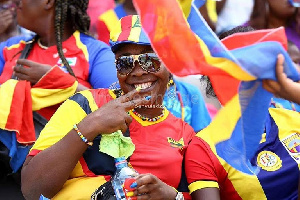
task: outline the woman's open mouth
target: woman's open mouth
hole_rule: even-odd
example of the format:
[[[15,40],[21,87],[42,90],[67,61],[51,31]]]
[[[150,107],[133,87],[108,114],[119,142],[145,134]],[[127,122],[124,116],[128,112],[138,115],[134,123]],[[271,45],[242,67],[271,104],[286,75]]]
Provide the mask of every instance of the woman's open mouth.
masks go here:
[[[149,82],[141,83],[133,84],[133,85],[135,89],[140,88],[141,92],[148,92],[152,90],[157,81],[153,81],[155,82]]]

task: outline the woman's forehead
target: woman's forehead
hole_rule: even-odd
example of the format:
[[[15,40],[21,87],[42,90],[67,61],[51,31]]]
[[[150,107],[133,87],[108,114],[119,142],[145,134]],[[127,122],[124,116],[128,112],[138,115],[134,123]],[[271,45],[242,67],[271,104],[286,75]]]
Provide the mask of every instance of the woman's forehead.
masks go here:
[[[153,52],[153,50],[151,46],[149,45],[143,45],[127,43],[127,44],[122,45],[115,53],[116,57],[122,56],[125,55],[135,55],[145,53]]]

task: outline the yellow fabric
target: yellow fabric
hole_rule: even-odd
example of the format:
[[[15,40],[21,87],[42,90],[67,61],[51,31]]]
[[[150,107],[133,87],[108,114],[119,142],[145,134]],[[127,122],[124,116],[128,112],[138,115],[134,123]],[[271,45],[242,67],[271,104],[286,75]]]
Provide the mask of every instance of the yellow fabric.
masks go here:
[[[5,129],[7,121],[10,111],[11,107],[6,103],[8,102],[12,102],[14,91],[15,88],[18,81],[16,80],[11,79],[7,81],[0,86],[0,120],[0,127],[1,129]]]
[[[300,138],[300,113],[295,111],[282,108],[269,108],[269,112],[272,117],[274,120],[278,128],[279,129],[278,134],[280,140],[286,148],[289,148],[288,145],[293,139]],[[292,149],[287,149],[287,150],[290,154],[292,158],[300,158],[300,155],[296,154],[291,154],[290,151]],[[300,163],[298,163],[298,166],[300,170]]]
[[[44,150],[56,143],[64,137],[69,131],[73,129],[73,125],[79,123],[83,118],[87,116],[84,110],[74,101],[69,99],[64,102],[62,106],[60,106],[56,112],[52,117],[40,134],[39,138],[33,146],[32,149],[39,150]],[[91,93],[88,89],[79,93],[88,99],[90,107],[92,112],[98,109],[98,107],[95,102]],[[79,162],[78,162],[76,166],[70,175],[70,178],[84,176],[83,170]]]
[[[80,33],[79,31],[75,31],[73,35],[74,35],[76,42],[77,47],[82,50],[83,54],[85,55],[85,59],[89,62],[89,54],[87,48],[88,47],[84,44],[82,42],[80,38]]]
[[[182,9],[186,19],[190,13],[192,0],[177,0],[179,3],[181,7],[181,9]]]
[[[294,133],[300,133],[300,113],[295,111],[282,108],[269,108],[269,112],[274,120],[276,124],[279,129],[279,133],[278,133],[280,141],[281,140]]]
[[[140,26],[136,26],[136,27],[134,26],[137,21],[138,18],[137,15],[133,15],[135,16],[132,16],[132,22],[130,34],[127,40],[129,41],[138,42],[139,42],[140,35],[142,30]]]
[[[7,48],[9,50],[16,48],[19,48],[20,46],[20,44],[26,44],[26,42],[22,40],[23,41],[21,41],[17,44],[15,44]]]
[[[63,89],[51,89],[33,88],[31,89],[32,105],[32,110],[34,111],[39,110],[43,108],[58,104],[62,102],[68,98],[75,93],[78,83],[76,80],[73,85],[70,87]],[[41,100],[42,98],[42,102]]]
[[[103,184],[107,181],[102,177],[81,177],[79,178],[75,178],[71,179],[66,182],[61,190],[56,196],[51,199],[53,200],[86,200],[91,199],[91,194]]]
[[[240,106],[239,102],[238,95],[235,95],[227,104],[227,105],[220,110],[208,127],[197,133],[196,137],[197,136],[204,139],[206,141],[212,141],[213,145],[212,149],[215,154],[216,150],[214,146],[218,143],[222,141],[228,140],[231,136],[236,124],[239,119],[241,115]],[[227,119],[226,122],[222,119]]]
[[[132,110],[130,111],[129,112],[131,116],[143,126],[148,126],[156,124],[161,122],[165,120],[169,114],[169,111],[166,109],[165,108],[165,113],[163,117],[158,120],[154,122],[146,121],[144,121],[133,113]]]
[[[105,12],[101,15],[100,15],[98,19],[101,21],[103,21],[107,27],[110,32],[114,29],[116,24],[119,20],[119,19],[114,10],[115,9],[111,9]]]
[[[209,144],[211,149],[215,154],[223,167],[228,174],[228,178],[232,183],[236,191],[244,191],[243,187],[245,187],[245,182],[250,191],[257,191],[253,193],[245,193],[239,194],[243,200],[251,200],[256,199],[263,200],[267,199],[257,177],[254,175],[249,175],[241,172],[237,170],[220,157],[217,154],[216,150],[215,145],[230,138],[237,122],[239,120],[241,113],[240,108],[240,104],[237,94],[234,98],[229,101],[227,105],[220,110],[217,115],[208,127],[199,132],[196,136],[201,138],[205,140]],[[222,119],[228,119],[226,122]]]
[[[218,15],[217,17],[216,6],[216,1],[214,0],[207,0],[206,4],[207,8],[208,14],[210,18],[213,22],[217,22],[217,19]]]
[[[256,80],[256,77],[255,77],[251,75],[247,72],[245,71],[238,65],[234,62],[226,58],[216,57],[212,57],[210,52],[208,48],[204,42],[196,35],[195,34],[196,38],[197,36],[198,42],[205,56],[204,57],[206,61],[206,62],[226,72],[238,80],[249,81]]]
[[[192,183],[188,186],[190,193],[190,194],[197,190],[199,190],[205,188],[219,188],[219,186],[217,182],[213,181],[197,181]]]

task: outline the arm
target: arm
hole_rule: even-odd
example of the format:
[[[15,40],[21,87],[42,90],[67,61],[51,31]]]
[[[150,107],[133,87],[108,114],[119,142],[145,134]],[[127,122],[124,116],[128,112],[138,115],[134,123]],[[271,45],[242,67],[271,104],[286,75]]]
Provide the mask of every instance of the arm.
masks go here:
[[[217,188],[202,188],[204,189],[200,189],[195,191],[191,194],[193,200],[220,200],[220,198],[219,189]]]
[[[41,194],[49,198],[51,198],[59,192],[63,185],[69,177],[75,166],[87,148],[89,146],[83,142],[76,132],[72,128],[74,124],[78,123],[78,127],[82,134],[91,142],[100,133],[111,133],[120,130],[124,132],[126,131],[131,121],[131,117],[127,113],[127,111],[147,101],[143,99],[132,99],[138,92],[135,90],[117,99],[113,100],[107,103],[97,110],[87,115],[78,103],[72,100],[67,100],[57,111],[43,130],[32,151],[41,151],[33,157],[30,156],[26,159],[22,171],[22,191],[25,197],[29,199],[38,199]],[[110,110],[114,110],[113,114]],[[28,155],[33,155],[32,152]]]
[[[283,55],[279,54],[278,57],[277,63],[276,70],[277,81],[269,80],[264,80],[263,83],[264,88],[275,95],[281,98],[283,98],[294,102],[298,104],[300,104],[300,83],[295,82],[288,78],[287,77],[286,75],[283,71],[284,63],[284,59]]]
[[[192,140],[187,149],[185,156],[185,170],[187,178],[189,185],[189,189],[193,200],[220,200],[220,196],[218,180],[223,179],[218,176],[217,168],[215,167],[215,163],[218,163],[213,153],[210,149],[209,145],[196,135]]]

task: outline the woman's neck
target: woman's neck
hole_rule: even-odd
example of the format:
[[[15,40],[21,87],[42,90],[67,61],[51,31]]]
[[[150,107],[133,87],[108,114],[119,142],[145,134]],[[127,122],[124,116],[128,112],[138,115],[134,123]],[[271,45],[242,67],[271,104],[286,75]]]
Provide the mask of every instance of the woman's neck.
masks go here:
[[[148,118],[154,118],[161,115],[163,111],[164,108],[163,107],[155,108],[141,107],[143,108],[135,108],[135,111],[141,115],[142,116]]]
[[[47,30],[48,29],[45,29],[46,31],[39,34],[38,34],[40,39],[40,43],[44,46],[48,47],[56,45],[56,38],[54,25],[53,27]],[[64,28],[64,32],[62,36],[62,42],[68,39],[73,33],[74,32],[68,23],[67,22]]]
[[[277,28],[282,26],[286,26],[287,25],[288,19],[281,18],[277,17],[274,15],[272,15],[271,12],[268,16],[268,23],[266,28]]]

